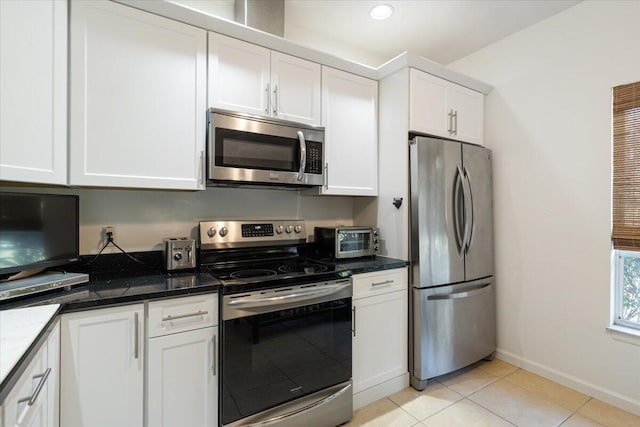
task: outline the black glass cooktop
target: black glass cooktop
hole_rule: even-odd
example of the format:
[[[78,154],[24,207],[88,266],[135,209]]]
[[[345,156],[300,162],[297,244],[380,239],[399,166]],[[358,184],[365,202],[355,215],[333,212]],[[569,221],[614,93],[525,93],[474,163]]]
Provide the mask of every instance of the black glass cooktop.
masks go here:
[[[228,264],[205,265],[200,268],[205,270],[214,276],[223,286],[223,293],[232,293],[250,289],[266,288],[296,284],[301,284],[319,281],[336,279],[349,276],[351,271],[339,268],[333,263],[319,261],[303,257],[289,258],[291,259],[254,262],[243,262]]]

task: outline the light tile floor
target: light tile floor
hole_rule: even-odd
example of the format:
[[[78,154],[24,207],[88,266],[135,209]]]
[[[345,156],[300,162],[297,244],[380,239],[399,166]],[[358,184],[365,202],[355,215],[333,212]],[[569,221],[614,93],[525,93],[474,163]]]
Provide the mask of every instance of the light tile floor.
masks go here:
[[[352,420],[344,427],[411,427],[495,426],[586,427],[596,426],[619,427],[640,427],[640,417],[617,408],[544,378],[497,359],[490,362],[481,362],[470,367],[435,379],[421,392],[408,388],[356,411]]]

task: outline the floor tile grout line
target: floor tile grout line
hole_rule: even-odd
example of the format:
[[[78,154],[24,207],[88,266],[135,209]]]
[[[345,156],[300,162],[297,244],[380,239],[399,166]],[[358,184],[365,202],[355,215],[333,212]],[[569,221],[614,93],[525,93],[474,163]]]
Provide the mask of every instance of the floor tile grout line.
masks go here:
[[[495,415],[506,422],[514,426],[518,427],[518,424],[510,420],[488,408],[478,402],[476,402],[472,400],[467,397],[463,398],[474,404],[482,408]]]

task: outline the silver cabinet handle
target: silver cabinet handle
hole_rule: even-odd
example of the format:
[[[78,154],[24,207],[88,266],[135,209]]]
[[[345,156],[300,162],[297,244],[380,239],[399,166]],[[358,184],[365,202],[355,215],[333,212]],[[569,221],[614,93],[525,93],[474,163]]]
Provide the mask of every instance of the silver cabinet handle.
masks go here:
[[[448,114],[449,119],[448,128],[447,130],[451,136],[452,132],[453,134],[453,110],[449,110],[451,111]]]
[[[356,306],[353,306],[352,308],[353,326],[352,332],[354,338],[356,335]]]
[[[270,85],[268,82],[265,88],[265,95],[266,99],[265,112],[268,116],[269,112],[270,100]]]
[[[217,365],[217,339],[216,335],[214,335],[211,341],[212,341],[212,352],[213,356],[212,359],[212,375],[214,376],[216,375]]]
[[[298,131],[297,134],[299,140],[300,148],[300,167],[297,179],[299,182],[303,179],[306,166],[306,143],[304,135],[302,131]]]
[[[134,313],[134,324],[135,322],[134,329],[134,359],[138,359],[139,357],[139,317],[138,312]]]
[[[18,405],[26,402],[28,406],[32,406],[36,401],[40,393],[46,382],[51,371],[51,368],[47,368],[45,372],[41,374],[35,375],[31,378],[36,379],[41,378],[38,384],[30,397],[23,398],[18,400]]]
[[[204,310],[203,310],[196,311],[198,312],[174,316],[170,315],[167,316],[162,318],[162,321],[165,322],[180,319],[192,317],[202,316],[208,314],[208,311]]]
[[[200,155],[200,167],[199,182],[201,182],[203,189],[205,186],[205,178],[206,162],[204,150],[201,150]]]
[[[458,125],[457,127],[458,122],[457,117],[458,119],[458,114],[457,110],[453,112],[453,117],[454,121],[453,132],[454,135],[457,135],[457,133]]]
[[[328,191],[328,163],[326,163],[325,166],[324,182],[324,186]]]
[[[274,91],[273,89],[274,99],[273,106],[272,110],[273,114],[277,116],[278,114],[278,85],[274,85]]]
[[[388,285],[394,283],[394,280],[386,280],[382,282],[377,282],[371,283],[371,287],[374,287]]]

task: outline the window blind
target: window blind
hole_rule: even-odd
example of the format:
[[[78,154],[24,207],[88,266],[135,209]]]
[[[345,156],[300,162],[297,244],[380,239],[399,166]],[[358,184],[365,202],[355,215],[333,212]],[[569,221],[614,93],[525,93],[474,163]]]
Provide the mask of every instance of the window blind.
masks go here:
[[[619,86],[613,88],[613,209],[613,219],[612,240],[614,249],[623,250],[640,250],[640,82]]]

